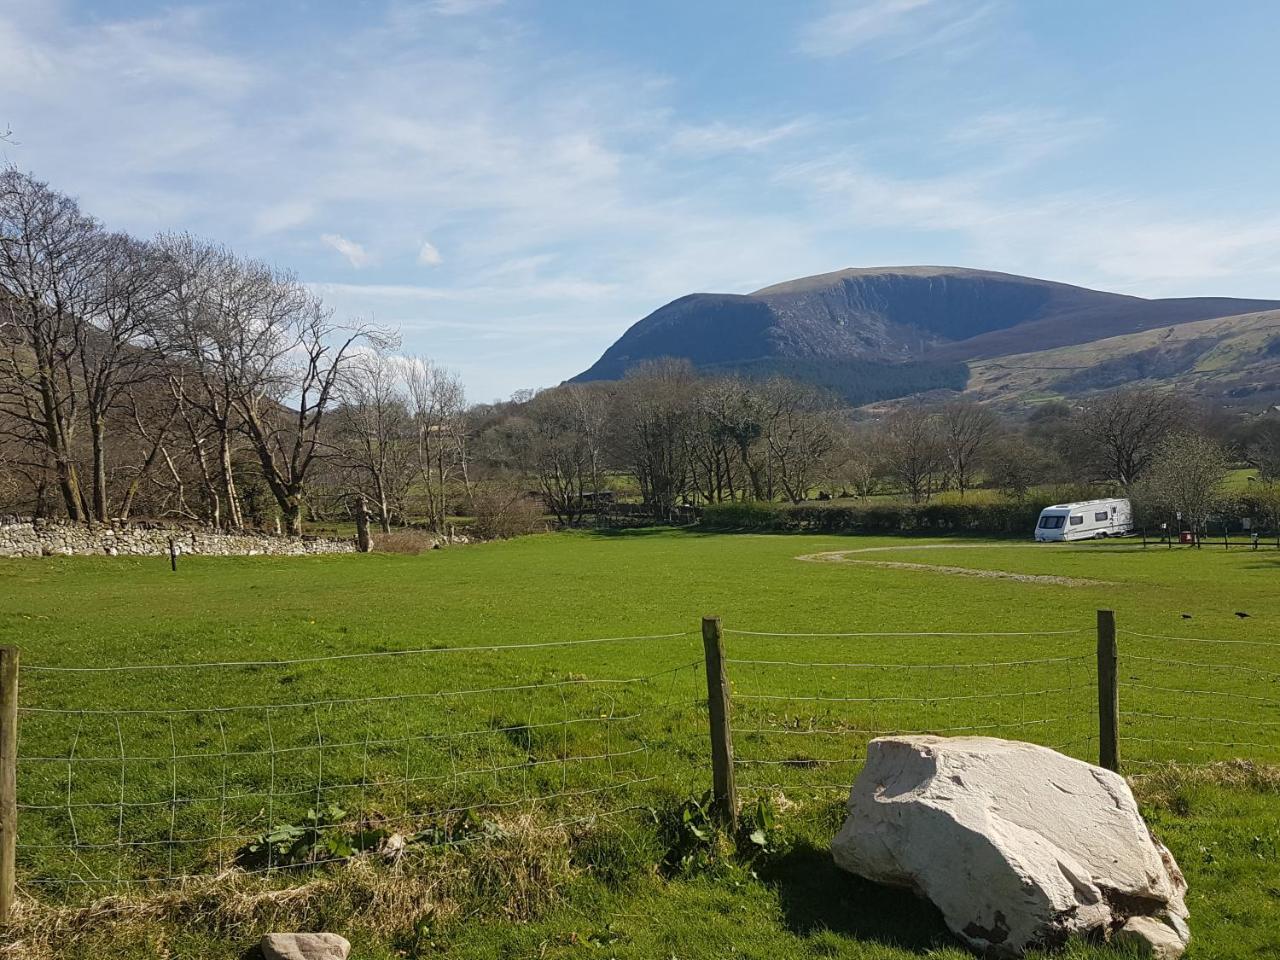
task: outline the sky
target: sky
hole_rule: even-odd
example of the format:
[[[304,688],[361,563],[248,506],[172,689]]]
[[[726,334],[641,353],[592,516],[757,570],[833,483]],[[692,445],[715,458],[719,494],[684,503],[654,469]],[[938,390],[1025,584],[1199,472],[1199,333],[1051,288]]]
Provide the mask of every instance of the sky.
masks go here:
[[[142,235],[187,230],[291,270],[340,313],[401,329],[403,350],[458,370],[475,402],[556,383],[584,369],[634,321],[691,291],[746,292],[779,281],[852,266],[944,264],[999,270],[1144,296],[1207,295],[1280,298],[1280,189],[1277,185],[1280,4],[1270,0],[1071,0],[609,0],[217,0],[207,3],[50,0],[0,0],[0,130],[13,130],[1,156],[73,196],[110,227]]]

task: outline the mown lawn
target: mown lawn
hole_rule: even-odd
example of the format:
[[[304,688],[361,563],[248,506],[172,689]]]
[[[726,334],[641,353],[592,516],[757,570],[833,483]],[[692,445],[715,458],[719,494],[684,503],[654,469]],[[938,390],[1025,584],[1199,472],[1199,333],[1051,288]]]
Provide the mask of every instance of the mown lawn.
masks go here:
[[[506,904],[511,878],[481,891],[473,908],[362,925],[359,911],[325,915],[325,924],[348,931],[364,956],[652,956],[885,957],[962,955],[926,906],[835,873],[823,851],[867,735],[897,729],[995,733],[1047,743],[1094,758],[1093,627],[1096,608],[1115,608],[1120,628],[1124,753],[1133,774],[1159,774],[1155,761],[1280,760],[1280,610],[1274,591],[1280,551],[1144,549],[1132,542],[1076,546],[786,536],[720,536],[648,530],[618,535],[562,534],[406,556],[184,559],[175,575],[163,560],[69,559],[0,563],[0,639],[23,649],[19,860],[26,894],[46,905],[86,903],[115,888],[138,900],[172,887],[164,877],[216,874],[240,862],[256,834],[335,804],[335,832],[433,827],[483,845],[481,818],[501,825],[523,813],[567,831],[577,851],[563,874],[544,878],[560,895],[527,910]],[[1138,782],[1152,820],[1190,876],[1196,957],[1245,957],[1280,948],[1280,802],[1274,777],[1224,775]],[[747,860],[705,852],[671,866],[670,810],[708,785],[699,617],[722,616],[734,690],[740,784],[749,806],[762,796],[779,812],[771,851]],[[64,956],[241,956],[267,915],[243,923],[154,921],[127,934],[69,937]],[[1075,586],[873,565],[884,561],[1097,581]],[[258,666],[78,673],[35,668],[260,661]],[[640,635],[660,638],[514,650],[456,650]],[[441,652],[278,665],[274,661],[433,648]],[[797,556],[882,547],[834,562],[801,562]],[[879,633],[898,636],[816,637],[741,635],[734,630],[771,634]]]

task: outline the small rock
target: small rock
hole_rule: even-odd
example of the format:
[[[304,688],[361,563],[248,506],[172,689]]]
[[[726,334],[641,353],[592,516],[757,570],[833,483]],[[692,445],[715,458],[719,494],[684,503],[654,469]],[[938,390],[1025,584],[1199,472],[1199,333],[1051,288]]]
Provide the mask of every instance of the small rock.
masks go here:
[[[1112,937],[1113,943],[1127,945],[1136,949],[1137,956],[1154,960],[1178,960],[1186,948],[1185,938],[1169,924],[1148,916],[1132,916]]]
[[[346,960],[350,951],[350,944],[346,939],[336,934],[324,933],[275,933],[265,935],[262,939],[260,947],[264,960]]]

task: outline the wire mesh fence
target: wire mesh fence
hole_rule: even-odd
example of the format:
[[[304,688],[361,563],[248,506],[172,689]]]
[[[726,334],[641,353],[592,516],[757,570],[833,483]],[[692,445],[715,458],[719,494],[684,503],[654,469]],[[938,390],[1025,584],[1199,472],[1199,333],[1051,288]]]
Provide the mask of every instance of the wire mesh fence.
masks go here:
[[[507,817],[526,814],[560,827],[644,811],[663,795],[689,796],[728,777],[744,801],[767,796],[795,809],[807,798],[833,801],[847,794],[873,737],[891,734],[987,735],[1029,741],[1096,763],[1108,740],[1128,767],[1237,758],[1280,763],[1280,644],[1251,639],[1165,636],[1119,629],[1118,737],[1099,719],[1109,673],[1099,671],[1104,637],[1100,627],[1041,631],[787,633],[715,628],[717,680],[694,632],[348,653],[280,660],[24,667],[16,770],[17,874],[20,887],[38,896],[180,883],[235,872],[278,873],[415,844],[434,847],[481,841]],[[716,737],[733,740],[720,774],[710,775]],[[718,732],[712,696],[726,696],[729,708]]]
[[[804,792],[845,795],[865,757],[867,741],[878,736],[913,733],[998,736],[1045,744],[1084,757],[1096,739],[1094,653],[1091,639],[1081,631],[1006,633],[951,633],[766,634],[725,630],[731,651],[725,659],[734,679],[732,732],[738,788],[744,796]],[[1029,642],[1042,648],[1039,656],[1009,654],[986,660],[974,656],[973,647],[989,650],[1011,645],[1024,649]],[[779,642],[788,649],[785,659],[769,653]],[[830,658],[833,643],[843,656]]]
[[[1119,684],[1122,706],[1121,743],[1125,765],[1138,766],[1168,763],[1202,763],[1232,757],[1273,764],[1280,760],[1280,643],[1261,640],[1158,635],[1119,629],[1123,649]]]
[[[687,702],[698,661],[680,661],[682,634],[482,647],[450,647],[277,661],[93,667],[26,667],[26,675],[117,674],[122,685],[154,672],[183,674],[193,699],[203,700],[201,677],[233,675],[248,695],[293,687],[299,668],[354,671],[391,657],[393,692],[237,701],[82,707],[22,702],[18,770],[19,865],[22,884],[33,888],[162,884],[219,875],[229,869],[268,872],[343,859],[398,843],[464,843],[492,828],[481,817],[534,811],[551,825],[616,814],[634,805],[641,787],[657,779],[651,737],[674,701]],[[589,649],[636,650],[645,669],[577,672],[544,661],[555,650],[587,664]],[[424,685],[423,674],[440,674],[434,686]],[[133,703],[147,700],[142,688],[134,687]],[[425,659],[438,667],[415,671]]]

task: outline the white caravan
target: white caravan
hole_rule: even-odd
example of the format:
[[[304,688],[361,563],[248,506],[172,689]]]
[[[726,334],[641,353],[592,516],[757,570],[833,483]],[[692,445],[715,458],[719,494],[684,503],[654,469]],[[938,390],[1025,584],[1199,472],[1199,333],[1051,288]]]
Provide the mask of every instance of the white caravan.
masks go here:
[[[1035,531],[1035,539],[1040,542],[1094,539],[1130,535],[1133,531],[1132,507],[1129,500],[1112,498],[1054,505],[1046,508],[1041,512]]]

